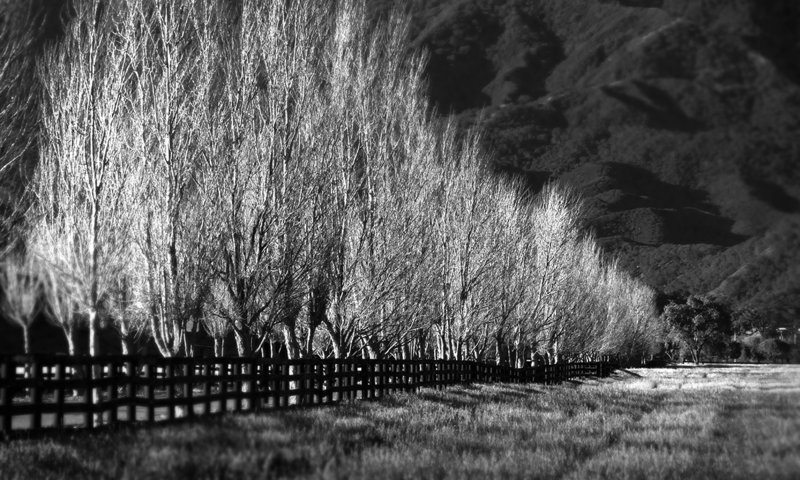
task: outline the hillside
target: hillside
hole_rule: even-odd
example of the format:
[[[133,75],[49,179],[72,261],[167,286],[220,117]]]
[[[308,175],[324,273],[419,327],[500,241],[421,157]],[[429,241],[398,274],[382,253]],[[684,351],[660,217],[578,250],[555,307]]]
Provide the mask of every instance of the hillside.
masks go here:
[[[626,267],[663,291],[709,292],[737,304],[768,311],[785,322],[800,315],[800,137],[800,6],[794,1],[629,0],[625,1],[551,0],[524,1],[430,0],[414,2],[414,44],[430,49],[430,92],[441,112],[452,114],[467,125],[481,118],[487,128],[486,144],[496,152],[499,167],[527,173],[536,187],[552,179],[574,185],[584,196],[588,205],[587,220],[608,247],[619,255]]]

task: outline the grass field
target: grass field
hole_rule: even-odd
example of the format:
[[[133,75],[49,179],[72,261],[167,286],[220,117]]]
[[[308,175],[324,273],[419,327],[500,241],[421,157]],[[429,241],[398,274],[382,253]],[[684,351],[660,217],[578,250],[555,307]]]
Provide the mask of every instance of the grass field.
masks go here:
[[[800,478],[800,366],[720,366],[622,371],[608,379],[573,382],[558,386],[476,385],[390,397],[382,401],[269,414],[228,416],[182,424],[91,434],[75,434],[36,440],[18,440],[0,445],[0,476],[1,480],[61,478],[208,478],[212,479],[297,477],[307,478],[633,478]]]

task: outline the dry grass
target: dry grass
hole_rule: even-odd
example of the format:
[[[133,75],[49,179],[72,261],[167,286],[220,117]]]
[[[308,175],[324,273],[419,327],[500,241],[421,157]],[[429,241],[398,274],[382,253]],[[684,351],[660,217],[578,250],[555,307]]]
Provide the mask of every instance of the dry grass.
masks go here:
[[[19,440],[0,446],[0,479],[27,478],[265,478],[288,477],[333,478],[621,478],[799,478],[800,465],[800,367],[751,366],[724,368],[686,368],[623,371],[608,379],[554,386],[477,385],[391,397],[379,402],[269,414],[231,416],[189,424],[137,429],[104,434],[64,436],[41,440]]]

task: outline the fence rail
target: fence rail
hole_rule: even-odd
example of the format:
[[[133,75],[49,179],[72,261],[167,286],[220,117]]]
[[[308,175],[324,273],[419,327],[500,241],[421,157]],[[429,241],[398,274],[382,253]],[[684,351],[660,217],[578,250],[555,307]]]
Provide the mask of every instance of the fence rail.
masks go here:
[[[613,368],[609,362],[568,363],[519,368],[468,361],[326,359],[274,360],[251,358],[171,358],[127,356],[77,357],[35,355],[0,357],[0,434],[7,436],[17,433],[70,428],[90,429],[101,426],[137,422],[147,423],[221,413],[285,408],[290,406],[321,405],[361,399],[373,399],[397,392],[415,392],[422,388],[442,388],[449,385],[477,382],[486,383],[497,382],[554,384],[571,378],[609,375]]]

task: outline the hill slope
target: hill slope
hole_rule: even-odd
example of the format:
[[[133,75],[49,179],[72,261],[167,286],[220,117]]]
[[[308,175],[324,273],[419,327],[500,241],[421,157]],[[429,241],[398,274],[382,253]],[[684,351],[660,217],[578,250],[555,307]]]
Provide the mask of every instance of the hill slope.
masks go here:
[[[800,4],[791,0],[764,2],[757,0],[647,0],[609,1],[587,0],[425,0],[414,2],[414,43],[431,51],[431,93],[441,111],[453,114],[466,124],[483,117],[487,127],[487,144],[496,151],[500,167],[527,172],[538,185],[553,178],[574,185],[586,198],[589,210],[588,220],[606,245],[619,254],[625,265],[659,289],[714,293],[739,305],[765,309],[786,321],[800,315],[800,90]]]

